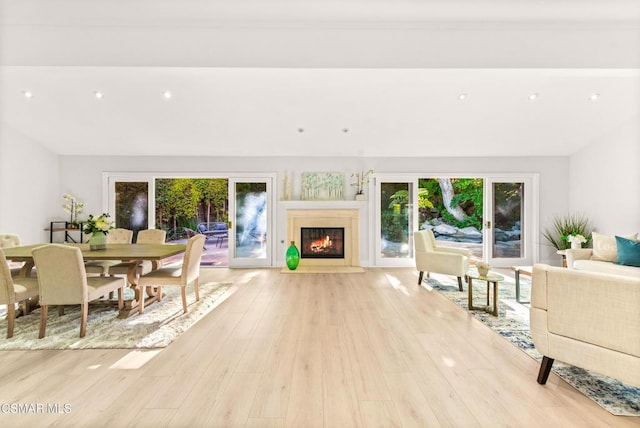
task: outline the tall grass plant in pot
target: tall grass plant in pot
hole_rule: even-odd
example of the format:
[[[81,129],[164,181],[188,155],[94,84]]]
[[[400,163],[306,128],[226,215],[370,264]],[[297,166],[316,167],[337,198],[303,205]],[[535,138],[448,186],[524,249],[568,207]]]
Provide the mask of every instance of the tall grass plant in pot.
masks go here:
[[[567,215],[555,217],[553,221],[553,227],[544,231],[543,236],[548,242],[558,250],[563,250],[571,248],[571,244],[570,237],[580,235],[585,238],[584,244],[588,244],[591,240],[591,235],[593,230],[587,217],[582,214],[567,214]]]

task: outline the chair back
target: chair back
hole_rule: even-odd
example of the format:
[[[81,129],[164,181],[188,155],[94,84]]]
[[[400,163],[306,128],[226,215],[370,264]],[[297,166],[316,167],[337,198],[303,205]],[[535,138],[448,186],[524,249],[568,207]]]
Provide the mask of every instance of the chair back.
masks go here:
[[[182,267],[182,279],[184,284],[187,284],[199,277],[200,266],[205,240],[206,242],[206,235],[198,234],[188,239]]]
[[[435,242],[435,238],[431,230],[422,230],[414,232],[414,243],[416,252],[433,252],[436,245]]]
[[[4,253],[0,247],[0,303],[5,305],[12,304],[15,300],[15,293],[13,280],[11,276],[11,271],[9,267]]]
[[[39,293],[41,304],[48,305],[71,304],[75,303],[80,304],[86,303],[88,299],[87,279],[81,250],[76,247],[60,244],[50,244],[35,248],[32,252],[38,274]]]
[[[107,235],[106,239],[107,243],[114,244],[131,244],[133,237],[133,231],[128,229],[120,228],[114,228],[116,229],[111,229]]]
[[[16,247],[21,245],[21,243],[20,239],[18,235],[5,233],[0,233],[0,248],[7,248]]]
[[[139,244],[164,244],[166,239],[166,231],[159,229],[145,229],[138,232],[136,243]]]

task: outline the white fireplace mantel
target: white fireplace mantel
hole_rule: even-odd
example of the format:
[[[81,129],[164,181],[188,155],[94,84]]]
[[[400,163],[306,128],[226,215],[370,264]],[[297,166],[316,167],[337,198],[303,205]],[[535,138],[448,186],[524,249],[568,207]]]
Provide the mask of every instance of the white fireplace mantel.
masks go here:
[[[280,201],[279,206],[283,213],[285,222],[286,238],[287,242],[293,241],[299,246],[300,227],[345,227],[345,259],[302,259],[300,264],[329,266],[360,266],[361,246],[361,219],[364,215],[363,211],[367,205],[366,201]]]

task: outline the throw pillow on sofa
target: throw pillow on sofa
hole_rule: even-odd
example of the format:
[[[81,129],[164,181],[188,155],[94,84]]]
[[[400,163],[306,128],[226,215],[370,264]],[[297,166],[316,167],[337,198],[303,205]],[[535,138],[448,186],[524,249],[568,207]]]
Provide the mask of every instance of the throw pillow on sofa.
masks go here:
[[[616,263],[618,259],[617,252],[617,243],[615,237],[605,235],[595,232],[592,233],[593,252],[591,260],[604,261]],[[626,239],[635,240],[636,234],[625,236]]]
[[[615,238],[617,246],[617,263],[623,265],[631,266],[640,267],[640,242],[631,239],[627,239],[622,237],[616,236]]]

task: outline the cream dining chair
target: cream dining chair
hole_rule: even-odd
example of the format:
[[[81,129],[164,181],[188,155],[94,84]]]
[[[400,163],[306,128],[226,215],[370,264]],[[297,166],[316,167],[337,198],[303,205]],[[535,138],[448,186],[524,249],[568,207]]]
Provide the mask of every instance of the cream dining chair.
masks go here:
[[[48,309],[49,305],[57,305],[61,316],[64,312],[64,305],[80,304],[81,308],[80,338],[85,336],[87,323],[89,302],[97,299],[113,291],[118,291],[118,308],[123,309],[123,289],[125,282],[124,278],[102,277],[87,277],[80,248],[59,244],[50,244],[35,248],[32,252],[38,274],[39,296],[41,311],[39,338],[45,337]]]
[[[457,276],[458,282],[459,290],[463,291],[462,277],[466,277],[469,264],[470,254],[468,250],[464,249],[445,247],[439,246],[432,231],[430,230],[423,230],[414,232],[415,255],[416,267],[419,272],[418,284],[422,283],[424,272],[427,272],[427,279],[430,273],[437,273]]]
[[[166,231],[159,229],[145,229],[138,232],[136,243],[141,245],[150,244],[164,244],[166,239]],[[138,275],[141,276],[150,272],[154,269],[160,266],[160,261],[156,262],[156,266],[152,261],[145,260],[140,263],[138,267]],[[127,262],[121,262],[110,267],[109,272],[110,275],[128,275],[129,263]]]
[[[98,274],[101,276],[106,276],[110,274],[110,269],[122,262],[119,260],[102,260],[100,261],[93,261],[85,263],[85,267],[87,274]],[[133,231],[125,228],[116,228],[110,230],[106,237],[107,244],[131,244],[133,237]]]
[[[162,296],[162,286],[177,286],[181,287],[183,311],[187,313],[186,287],[192,282],[194,283],[195,301],[199,301],[199,281],[200,265],[204,243],[206,239],[205,235],[198,234],[188,239],[183,261],[155,270],[140,277],[137,286],[141,295],[146,287],[157,287],[158,301]],[[143,314],[144,308],[144,299],[140,299],[139,309],[139,313]]]
[[[5,248],[10,248],[14,247],[21,246],[21,241],[19,235],[6,233],[0,233],[0,249]],[[10,270],[12,276],[18,276],[21,271],[21,267],[15,267]]]
[[[13,278],[3,251],[0,248],[0,304],[7,305],[7,338],[11,338],[13,334],[16,315],[15,304],[38,296],[38,282],[37,278],[23,277],[17,277]],[[25,305],[25,311],[29,311],[29,305]]]

